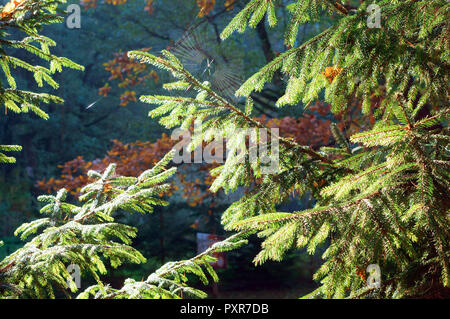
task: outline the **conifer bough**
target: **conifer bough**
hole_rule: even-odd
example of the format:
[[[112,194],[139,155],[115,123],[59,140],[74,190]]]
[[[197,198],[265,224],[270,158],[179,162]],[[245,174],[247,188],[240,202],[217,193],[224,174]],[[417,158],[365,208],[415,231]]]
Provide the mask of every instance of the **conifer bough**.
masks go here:
[[[335,127],[331,128],[337,146],[323,148],[317,151],[290,141],[280,140],[280,171],[273,175],[261,174],[261,162],[238,161],[231,155],[225,163],[211,172],[216,178],[210,189],[232,191],[243,185],[253,189],[230,206],[221,217],[226,230],[255,231],[264,239],[261,250],[254,260],[257,264],[271,260],[282,260],[288,249],[305,247],[308,253],[313,254],[319,245],[326,245],[323,264],[314,276],[322,286],[306,297],[345,298],[360,298],[449,297],[449,284],[449,157],[448,100],[450,5],[446,0],[386,0],[369,2],[381,7],[382,28],[369,28],[367,24],[367,0],[350,11],[338,1],[320,0],[298,0],[288,6],[291,16],[284,42],[292,48],[275,58],[247,80],[236,93],[249,99],[244,111],[210,88],[209,84],[198,80],[184,68],[175,56],[165,50],[160,58],[145,52],[130,52],[129,56],[169,71],[178,82],[165,85],[167,89],[184,91],[187,86],[199,92],[196,98],[177,96],[143,96],[140,101],[160,105],[149,114],[161,118],[160,123],[169,128],[179,127],[186,128],[197,118],[203,121],[204,139],[192,141],[190,150],[210,140],[214,129],[221,129],[231,153],[240,146],[244,148],[244,156],[248,160],[249,150],[238,141],[245,140],[241,128],[262,127],[251,118],[252,106],[250,93],[262,90],[279,71],[288,79],[285,94],[278,100],[278,105],[309,105],[323,93],[335,114],[344,111],[355,97],[361,100],[364,114],[373,112],[376,119],[374,125],[348,138]],[[235,31],[244,32],[247,25],[254,27],[266,16],[271,27],[277,24],[275,0],[251,0],[232,20],[222,33],[222,39],[226,39]],[[333,26],[295,48],[299,24],[316,21],[327,11],[336,15]],[[311,192],[316,201],[315,208],[297,212],[280,212],[276,209],[294,190],[301,195]],[[381,286],[376,288],[367,284],[366,268],[374,263],[381,268]],[[383,101],[376,109],[371,109],[371,99],[382,87]],[[255,178],[262,180],[256,186],[249,183]]]

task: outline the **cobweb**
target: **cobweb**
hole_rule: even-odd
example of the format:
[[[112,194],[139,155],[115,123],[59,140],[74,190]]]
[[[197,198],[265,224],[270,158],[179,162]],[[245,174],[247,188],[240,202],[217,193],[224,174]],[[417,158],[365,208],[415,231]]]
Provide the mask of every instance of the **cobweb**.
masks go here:
[[[243,83],[243,76],[242,71],[243,69],[242,60],[226,54],[215,37],[208,34],[207,30],[197,27],[190,28],[184,33],[180,39],[170,50],[183,64],[185,68],[199,80],[204,81],[208,81],[214,91],[231,102],[237,103],[239,99],[235,95],[235,93]]]

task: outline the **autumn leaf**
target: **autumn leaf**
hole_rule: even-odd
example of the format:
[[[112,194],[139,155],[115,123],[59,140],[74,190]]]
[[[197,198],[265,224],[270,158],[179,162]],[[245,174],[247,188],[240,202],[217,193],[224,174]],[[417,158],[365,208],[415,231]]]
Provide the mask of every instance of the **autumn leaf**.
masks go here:
[[[17,8],[23,4],[26,0],[11,0],[10,2],[5,5],[1,13],[0,14],[0,18],[9,17],[15,12]]]
[[[335,78],[342,72],[343,68],[339,67],[326,67],[324,72],[321,73],[326,77],[330,84],[331,83],[332,83]]]

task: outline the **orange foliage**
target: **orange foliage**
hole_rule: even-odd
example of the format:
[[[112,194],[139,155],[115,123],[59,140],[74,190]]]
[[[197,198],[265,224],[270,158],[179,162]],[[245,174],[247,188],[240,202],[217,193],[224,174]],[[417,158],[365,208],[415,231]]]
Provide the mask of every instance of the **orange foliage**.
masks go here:
[[[114,53],[114,59],[104,63],[105,68],[110,74],[109,81],[119,80],[118,87],[121,88],[132,88],[143,83],[148,79],[152,79],[156,82],[160,79],[154,70],[150,70],[150,66],[148,64],[140,63],[137,61],[129,59],[126,53]],[[135,91],[128,90],[121,94],[121,106],[126,106],[129,102],[137,100]],[[98,94],[100,95],[107,96],[111,89],[109,83],[106,83],[104,87],[100,88]],[[148,51],[150,48],[145,48],[141,51]]]
[[[337,76],[342,72],[343,68],[339,67],[326,67],[324,72],[321,73],[326,77],[330,84],[331,83],[332,83],[336,76]]]
[[[200,10],[197,17],[203,17],[209,14],[213,10],[217,0],[191,0],[196,2]],[[84,7],[87,10],[91,8],[97,8],[98,0],[82,0],[81,3]],[[149,14],[153,14],[154,10],[153,5],[154,0],[147,0],[144,10],[148,12]],[[121,5],[127,3],[127,0],[106,0],[105,3],[112,5]],[[229,10],[233,8],[233,5],[236,0],[225,0],[225,7]]]
[[[107,83],[101,88],[100,88],[98,93],[99,95],[103,95],[105,97],[108,95],[112,88],[112,87],[109,86],[109,83]]]
[[[136,102],[137,100],[136,96],[136,92],[134,91],[128,91],[128,90],[123,93],[122,93],[120,98],[121,102],[120,104],[121,106],[125,106],[130,102]]]
[[[198,14],[198,17],[202,17],[206,16],[213,10],[216,3],[216,0],[196,0],[198,6],[200,10]],[[226,0],[225,2],[225,6],[227,10],[231,10],[233,7],[233,5],[236,0]]]
[[[50,192],[57,190],[64,187],[73,194],[77,194],[83,186],[89,182],[89,178],[86,175],[89,170],[102,171],[111,163],[117,163],[117,174],[127,176],[136,176],[145,170],[150,168],[155,164],[173,147],[174,143],[165,133],[155,143],[138,141],[133,143],[125,144],[117,140],[113,140],[113,146],[104,158],[91,161],[87,161],[81,156],[58,167],[62,169],[60,179],[51,178],[47,180],[38,181],[37,186],[41,189]]]
[[[234,4],[236,0],[226,0],[225,3],[225,8],[226,6],[229,10],[234,8]]]
[[[0,18],[2,19],[6,17],[10,17],[16,10],[19,7],[27,0],[12,0],[6,4],[0,14]]]
[[[98,0],[83,0],[79,3],[87,10],[93,8],[97,8],[97,6]],[[153,5],[154,0],[146,0],[146,5],[145,3],[144,11],[146,11],[150,14],[153,14],[154,10]],[[106,4],[115,5],[121,5],[127,3],[127,0],[106,0]]]
[[[331,124],[330,120],[323,120],[316,116],[313,112],[317,112],[323,116],[329,113],[329,106],[318,102],[313,106],[310,107],[310,112],[305,113],[302,117],[298,118],[288,117],[267,120],[265,116],[260,117],[258,120],[264,123],[267,127],[280,129],[280,135],[290,138],[303,145],[309,145],[315,148],[328,144],[331,136],[330,125]]]
[[[145,8],[144,6],[144,11],[146,11],[150,14],[153,14],[154,10],[153,4],[153,0],[147,0],[146,3]]]
[[[208,15],[210,11],[212,11],[215,5],[216,0],[197,0],[197,4],[200,9],[198,16],[201,17]]]
[[[96,8],[98,0],[82,0],[81,3],[85,8],[86,10],[92,8]],[[121,5],[126,3],[128,1],[126,0],[105,0],[106,4],[115,5]],[[148,1],[146,1],[151,3],[154,1],[152,0]]]
[[[360,277],[363,282],[366,282],[366,270],[365,268],[357,267],[356,272],[356,274]]]

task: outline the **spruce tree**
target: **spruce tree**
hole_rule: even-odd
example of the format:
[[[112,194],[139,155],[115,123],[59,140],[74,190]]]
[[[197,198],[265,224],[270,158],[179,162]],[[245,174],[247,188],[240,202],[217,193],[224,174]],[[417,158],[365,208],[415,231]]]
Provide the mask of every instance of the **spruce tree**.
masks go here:
[[[107,264],[114,268],[126,263],[141,263],[146,261],[145,257],[130,245],[138,230],[128,225],[115,222],[114,213],[119,210],[143,214],[152,212],[154,206],[168,205],[159,195],[170,189],[170,185],[163,182],[176,172],[176,167],[166,168],[172,157],[172,151],[151,169],[145,171],[137,177],[116,176],[115,172],[116,164],[112,164],[102,173],[91,171],[87,174],[94,181],[82,188],[79,205],[66,202],[67,192],[64,188],[55,195],[43,195],[38,197],[39,202],[47,203],[40,211],[45,217],[23,224],[14,233],[23,240],[31,239],[23,246],[0,262],[0,298],[44,298],[67,297],[107,299],[164,298],[207,297],[204,292],[189,286],[187,274],[198,276],[205,285],[209,282],[208,276],[217,281],[217,275],[210,263],[216,261],[214,253],[230,250],[245,244],[245,233],[240,233],[214,245],[202,253],[188,260],[167,263],[142,281],[127,279],[123,287],[117,290],[102,282],[100,275],[107,274]],[[80,292],[69,267],[76,264],[83,278],[93,278],[97,283]]]
[[[182,92],[165,96],[142,96],[140,101],[160,105],[149,114],[161,118],[160,122],[167,128],[189,128],[195,120],[201,120],[203,134],[191,142],[190,150],[212,140],[217,129],[225,137],[230,154],[222,165],[210,172],[216,177],[211,189],[232,192],[242,186],[251,187],[250,191],[228,208],[221,219],[227,230],[258,232],[258,236],[264,239],[260,253],[254,258],[255,265],[270,260],[280,261],[288,249],[305,247],[308,253],[313,254],[319,245],[326,245],[323,264],[313,277],[322,285],[307,297],[342,298],[346,297],[399,298],[406,297],[449,296],[449,135],[448,124],[449,42],[448,38],[450,5],[446,0],[399,0],[351,1],[354,6],[331,0],[297,0],[286,6],[292,15],[285,37],[286,50],[248,79],[235,94],[247,98],[246,106],[234,104],[185,69],[179,60],[168,50],[158,56],[138,51],[129,52],[130,57],[169,71],[177,81],[164,85],[168,89]],[[264,162],[250,161],[252,149],[246,143],[245,128],[265,128],[253,119],[251,93],[262,90],[278,71],[287,79],[285,94],[277,102],[279,107],[287,105],[308,105],[323,95],[334,113],[344,112],[355,98],[362,100],[364,114],[373,112],[376,119],[374,126],[348,137],[336,127],[331,127],[337,143],[334,147],[326,147],[316,150],[288,139],[272,136],[279,141],[279,170],[274,174],[264,173]],[[247,25],[253,28],[266,17],[270,26],[277,25],[276,0],[251,0],[234,18],[221,34],[224,40],[235,31],[244,32]],[[300,24],[317,21],[325,11],[332,15],[334,23],[327,29],[301,45],[297,45],[297,32]],[[315,207],[304,211],[284,212],[277,209],[295,191],[301,195],[311,193],[316,201]],[[366,277],[371,264],[381,268],[381,282],[374,287]],[[370,27],[375,8],[381,15],[380,27]],[[381,95],[383,100],[375,109],[371,109],[371,97]],[[198,92],[195,97],[188,96],[189,89]]]

